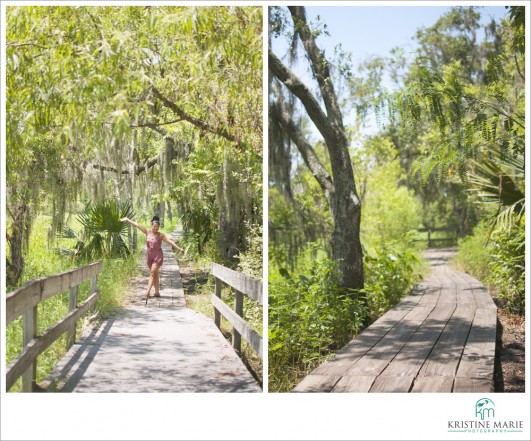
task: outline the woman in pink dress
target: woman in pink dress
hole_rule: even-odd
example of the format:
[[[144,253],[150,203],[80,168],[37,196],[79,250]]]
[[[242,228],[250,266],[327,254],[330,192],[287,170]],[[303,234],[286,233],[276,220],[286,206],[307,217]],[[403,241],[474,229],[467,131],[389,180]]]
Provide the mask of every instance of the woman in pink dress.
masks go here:
[[[160,285],[158,272],[163,263],[162,241],[163,241],[171,245],[173,249],[177,250],[184,254],[184,250],[176,244],[163,233],[159,232],[160,221],[158,216],[154,216],[152,219],[152,227],[150,230],[143,226],[125,217],[120,219],[123,222],[127,222],[136,227],[146,235],[147,239],[146,243],[147,247],[147,265],[150,270],[150,275],[148,287],[146,295],[146,300],[150,295],[150,291],[153,286],[155,290],[154,297],[160,297],[159,289]]]

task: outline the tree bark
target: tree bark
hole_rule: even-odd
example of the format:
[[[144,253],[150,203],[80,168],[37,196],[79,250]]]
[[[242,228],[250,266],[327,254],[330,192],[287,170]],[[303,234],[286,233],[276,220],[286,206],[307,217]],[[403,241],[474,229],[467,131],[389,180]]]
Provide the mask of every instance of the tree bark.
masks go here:
[[[9,242],[11,253],[11,260],[7,260],[6,265],[6,273],[7,285],[16,286],[24,268],[23,249],[23,229],[27,222],[27,214],[28,208],[25,200],[21,200],[15,210],[14,214],[12,230]]]
[[[331,241],[332,257],[337,263],[342,279],[342,286],[346,289],[360,290],[364,287],[363,256],[360,238],[361,202],[357,194],[349,151],[349,141],[344,128],[341,113],[327,61],[317,46],[312,33],[307,24],[304,7],[289,7],[296,31],[304,45],[314,75],[317,80],[326,111],[321,108],[319,102],[297,76],[269,49],[269,68],[274,76],[280,80],[303,104],[308,115],[324,138],[325,144],[330,156],[332,177],[328,173],[311,147],[297,127],[291,116],[285,113],[276,105],[272,106],[272,116],[281,124],[297,147],[309,169],[319,184],[328,202],[334,225]]]
[[[242,244],[241,211],[240,207],[241,201],[240,182],[233,176],[234,166],[230,157],[230,153],[225,150],[224,154],[223,169],[223,178],[220,184],[221,188],[218,192],[219,210],[219,230],[220,234],[219,239],[219,248],[225,258],[236,263]]]

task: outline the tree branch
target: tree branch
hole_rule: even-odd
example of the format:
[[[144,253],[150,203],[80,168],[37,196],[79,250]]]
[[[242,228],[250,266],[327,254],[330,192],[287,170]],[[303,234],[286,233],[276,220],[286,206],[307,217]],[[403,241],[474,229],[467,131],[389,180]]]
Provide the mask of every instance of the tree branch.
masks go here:
[[[149,160],[145,163],[140,165],[136,164],[135,165],[134,169],[137,176],[152,167],[158,163],[158,158],[154,158]],[[98,170],[107,171],[118,173],[118,171],[115,167],[107,166],[96,164],[90,164],[93,168]],[[131,172],[125,169],[121,171],[121,174],[128,174]]]
[[[130,127],[133,128],[138,128],[145,127],[154,128],[160,126],[172,124],[183,121],[183,117],[175,120],[161,123],[150,123],[136,124],[138,125],[131,124]]]
[[[205,131],[215,134],[224,138],[232,142],[235,142],[235,137],[231,134],[224,128],[220,127],[214,127],[206,122],[196,118],[189,115],[181,108],[175,103],[164,97],[161,93],[157,88],[153,87],[152,89],[155,97],[159,99],[163,104],[184,120]]]
[[[328,115],[332,122],[337,124],[341,130],[344,130],[342,115],[335,92],[331,76],[328,62],[320,49],[316,45],[314,36],[307,23],[304,6],[288,6],[291,13],[295,28],[298,33],[310,59],[310,65],[319,85]]]
[[[331,201],[331,195],[335,192],[335,187],[332,178],[326,169],[321,163],[317,155],[300,130],[293,122],[292,118],[277,105],[273,104],[270,108],[270,116],[274,119],[283,127],[292,141],[296,144],[298,149],[301,154],[306,165],[321,187],[329,204]]]
[[[503,115],[509,119],[513,121],[523,129],[525,130],[525,125],[519,121],[518,122],[518,118],[521,118],[521,120],[524,120],[524,118],[514,112],[516,119],[515,117],[508,114],[510,112],[508,112],[503,109],[502,109],[495,103],[471,96],[467,96],[468,99],[481,103],[489,107],[499,113]]]
[[[518,73],[524,82],[525,82],[525,75],[521,72],[517,58],[517,55],[514,55],[515,62]]]
[[[153,123],[146,123],[137,125],[130,124],[129,127],[134,129],[137,128],[141,128],[145,127],[150,128],[163,136],[167,136],[167,131],[163,129],[158,127],[159,125],[170,124],[170,123],[157,124]],[[108,125],[112,125],[115,123],[109,122],[103,122],[103,124]]]
[[[48,48],[44,46],[38,45],[40,44],[30,43],[8,43],[10,42],[6,43],[6,47],[12,47],[16,48],[26,46],[33,46],[42,49],[47,50]]]
[[[269,60],[269,68],[275,77],[277,77],[294,95],[298,97],[306,109],[309,116],[325,139],[329,140],[333,135],[333,130],[327,117],[321,108],[318,102],[306,85],[287,67],[282,62],[269,48],[268,56]]]

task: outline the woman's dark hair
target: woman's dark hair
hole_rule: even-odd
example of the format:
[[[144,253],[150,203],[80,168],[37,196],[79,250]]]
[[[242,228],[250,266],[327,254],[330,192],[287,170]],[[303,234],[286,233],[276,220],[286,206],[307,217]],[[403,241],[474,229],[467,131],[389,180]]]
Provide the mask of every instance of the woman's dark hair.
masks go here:
[[[151,219],[151,223],[155,222],[160,224],[160,220],[158,216],[153,216],[152,221]]]

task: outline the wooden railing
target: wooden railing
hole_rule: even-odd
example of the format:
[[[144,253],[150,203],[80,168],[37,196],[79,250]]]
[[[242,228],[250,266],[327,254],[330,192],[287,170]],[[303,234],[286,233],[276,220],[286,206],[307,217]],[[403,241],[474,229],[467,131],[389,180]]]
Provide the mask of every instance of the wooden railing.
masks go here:
[[[243,296],[245,295],[259,304],[263,306],[262,293],[262,282],[251,278],[243,274],[215,263],[213,263],[211,271],[215,278],[215,293],[211,297],[211,301],[214,305],[215,323],[218,328],[220,328],[221,322],[221,315],[232,324],[232,344],[234,349],[239,353],[241,352],[241,337],[243,336],[262,360],[263,356],[263,338],[253,329],[252,329],[244,319],[243,302]],[[233,288],[235,297],[233,310],[221,300],[222,284],[224,283]]]
[[[97,284],[97,275],[101,272],[102,262],[98,262],[49,277],[33,280],[6,295],[6,324],[11,323],[23,314],[23,345],[22,352],[7,366],[6,381],[7,391],[11,388],[18,378],[22,375],[23,392],[31,392],[36,389],[36,377],[37,357],[63,334],[67,331],[67,350],[75,343],[76,321],[94,306],[99,294],[96,290]],[[37,309],[40,302],[61,293],[70,290],[69,301],[69,313],[62,319],[49,328],[42,335],[37,335]],[[90,278],[89,296],[81,305],[77,306],[79,284]]]
[[[428,232],[427,237],[428,247],[430,247],[434,244],[438,242],[446,242],[452,245],[456,245],[458,237],[458,227],[440,227],[438,228],[421,228],[416,231],[421,232]],[[452,233],[447,236],[449,237],[441,238],[432,238],[431,235],[432,232],[441,232]]]

